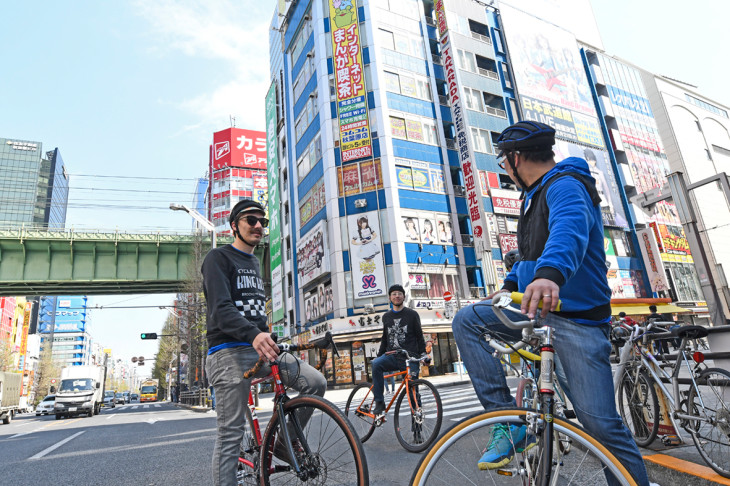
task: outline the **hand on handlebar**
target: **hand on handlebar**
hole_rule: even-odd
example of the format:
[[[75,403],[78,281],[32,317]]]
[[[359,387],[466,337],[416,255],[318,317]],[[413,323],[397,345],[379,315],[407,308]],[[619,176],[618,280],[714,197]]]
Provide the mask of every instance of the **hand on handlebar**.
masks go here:
[[[279,352],[279,347],[267,332],[260,332],[252,342],[253,347],[261,358],[265,358],[270,361],[274,361],[278,358]]]
[[[555,311],[559,303],[559,298],[560,288],[556,283],[547,279],[541,278],[533,281],[525,289],[521,305],[521,312],[528,315],[529,319],[534,319],[538,308],[539,303],[542,299],[543,304],[540,316],[545,318],[549,312]]]

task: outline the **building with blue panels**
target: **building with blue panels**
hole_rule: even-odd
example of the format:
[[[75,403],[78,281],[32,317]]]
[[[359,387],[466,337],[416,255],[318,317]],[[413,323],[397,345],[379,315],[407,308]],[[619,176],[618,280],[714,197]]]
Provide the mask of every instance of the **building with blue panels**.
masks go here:
[[[280,282],[284,312],[282,319],[271,324],[298,343],[316,338],[329,329],[341,344],[342,358],[330,364],[332,385],[365,382],[382,331],[381,316],[389,307],[387,288],[396,282],[406,287],[409,306],[418,310],[427,339],[433,343],[434,373],[451,372],[458,356],[450,329],[450,314],[455,310],[442,299],[448,290],[461,305],[476,301],[502,284],[501,252],[514,246],[515,206],[520,195],[497,164],[494,144],[500,132],[518,118],[509,70],[497,12],[472,1],[453,1],[447,6],[452,22],[452,40],[465,100],[464,118],[477,172],[464,176],[457,151],[457,136],[431,0],[292,1],[275,12],[270,31],[271,79],[276,105],[274,136],[279,164],[276,183],[280,192],[282,258]],[[488,217],[488,246],[476,248],[466,195],[468,184],[475,181]]]
[[[41,351],[51,343],[53,360],[60,366],[77,366],[89,364],[92,355],[91,348],[92,344],[90,335],[88,331],[89,321],[88,296],[59,296],[57,297],[45,297],[41,299],[42,305],[42,315],[39,321],[38,331],[41,335]]]

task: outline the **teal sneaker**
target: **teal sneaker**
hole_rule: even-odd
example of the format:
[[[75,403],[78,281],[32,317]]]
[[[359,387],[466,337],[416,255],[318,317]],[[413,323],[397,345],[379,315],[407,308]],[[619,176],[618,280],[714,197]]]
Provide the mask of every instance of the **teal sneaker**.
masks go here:
[[[493,435],[489,444],[478,462],[478,466],[480,470],[488,470],[500,468],[513,460],[515,452],[521,453],[531,449],[537,443],[536,438],[532,435],[527,435],[526,426],[498,424],[493,427]]]

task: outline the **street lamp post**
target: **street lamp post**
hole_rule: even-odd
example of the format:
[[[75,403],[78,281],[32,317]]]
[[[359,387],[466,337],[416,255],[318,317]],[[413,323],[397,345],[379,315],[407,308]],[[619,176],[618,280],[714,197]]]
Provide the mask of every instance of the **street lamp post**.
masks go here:
[[[196,221],[200,224],[206,229],[211,232],[212,238],[212,247],[216,248],[217,244],[216,239],[216,234],[215,227],[212,222],[211,222],[198,212],[195,210],[187,206],[182,204],[170,203],[169,208],[174,211],[182,211],[186,212]]]

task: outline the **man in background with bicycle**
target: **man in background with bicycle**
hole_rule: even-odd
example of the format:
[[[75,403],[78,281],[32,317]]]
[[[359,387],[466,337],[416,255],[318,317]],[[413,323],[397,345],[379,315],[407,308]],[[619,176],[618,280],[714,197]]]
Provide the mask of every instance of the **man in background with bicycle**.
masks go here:
[[[266,297],[258,259],[252,254],[264,235],[264,228],[268,225],[263,206],[252,200],[245,199],[238,202],[230,212],[229,222],[235,238],[232,244],[213,249],[207,254],[202,266],[203,287],[207,305],[207,339],[209,347],[206,369],[207,376],[216,393],[217,433],[213,456],[213,477],[215,486],[235,486],[239,452],[244,431],[245,415],[250,389],[250,380],[243,379],[244,372],[252,368],[261,356],[272,361],[278,358],[279,349],[269,334],[265,309]],[[322,374],[306,363],[291,359],[280,362],[281,376],[284,384],[302,393],[323,396],[326,388],[326,381]],[[265,365],[257,376],[265,376],[271,370]]]
[[[405,350],[413,357],[420,357],[426,354],[426,346],[421,326],[420,317],[416,311],[404,307],[405,291],[401,285],[396,284],[389,287],[389,298],[393,308],[383,315],[383,332],[377,358],[373,360],[372,365],[374,407],[373,413],[376,417],[383,414],[385,409],[384,394],[384,372],[402,371],[405,366],[402,358],[398,357],[394,352]],[[419,362],[410,362],[411,375],[417,378],[419,373]]]
[[[561,385],[573,404],[577,417],[586,430],[602,442],[626,467],[640,485],[649,485],[645,467],[638,449],[616,410],[610,362],[610,291],[606,275],[603,227],[600,203],[595,181],[585,160],[571,157],[557,164],[554,159],[555,130],[546,124],[524,121],[504,129],[498,140],[500,165],[522,190],[524,195],[518,227],[518,247],[520,257],[506,278],[502,289],[486,298],[491,299],[501,292],[523,291],[521,311],[541,324],[553,327],[558,337],[555,347],[561,364],[556,371]],[[454,336],[480,402],[488,410],[517,405],[506,382],[503,366],[482,337],[484,331],[518,341],[521,335],[500,323],[489,303],[478,303],[459,310],[453,321]],[[496,431],[478,463],[479,469],[496,469],[508,464],[517,452],[523,452],[535,444],[534,437],[528,436],[524,426],[502,427],[506,430]],[[512,320],[520,321],[520,315],[509,315]],[[545,304],[540,312],[537,304],[542,300]],[[562,307],[560,312],[555,312],[560,299]]]

